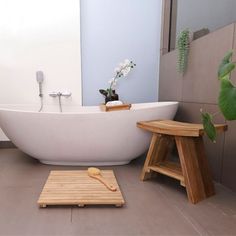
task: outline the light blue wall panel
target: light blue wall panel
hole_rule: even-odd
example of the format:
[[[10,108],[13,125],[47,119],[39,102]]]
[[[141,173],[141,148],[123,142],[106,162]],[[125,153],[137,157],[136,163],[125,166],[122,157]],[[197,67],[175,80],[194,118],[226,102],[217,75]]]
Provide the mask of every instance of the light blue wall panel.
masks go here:
[[[127,78],[120,80],[117,89],[120,99],[131,103],[156,101],[158,96],[159,53],[160,51],[161,18],[161,0],[81,0],[81,23],[82,55],[82,71],[83,105],[97,105],[103,101],[103,97],[99,94],[98,89],[108,87],[108,82],[114,75],[113,69],[124,59],[132,59],[137,65]]]

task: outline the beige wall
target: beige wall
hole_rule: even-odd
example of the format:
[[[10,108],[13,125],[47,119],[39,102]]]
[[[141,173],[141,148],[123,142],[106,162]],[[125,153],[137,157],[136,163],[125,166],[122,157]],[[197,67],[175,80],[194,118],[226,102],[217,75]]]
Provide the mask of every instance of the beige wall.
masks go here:
[[[236,24],[231,24],[191,43],[188,70],[184,76],[179,75],[176,68],[177,52],[173,51],[161,57],[160,68],[159,101],[166,101],[171,100],[180,101],[180,105],[179,110],[176,116],[176,120],[191,122],[201,122],[200,108],[214,113],[218,111],[217,100],[219,89],[219,82],[217,79],[217,69],[219,64],[226,52],[234,48],[235,56],[234,60],[236,60],[236,32],[235,34]],[[215,180],[222,183],[227,186],[236,191],[236,144],[236,122],[229,122],[229,130],[224,134],[219,135],[217,139],[217,144],[213,144],[205,137],[205,141],[208,157]],[[214,121],[219,122],[225,122],[224,118],[219,114]],[[232,80],[236,82],[236,71],[232,76]]]

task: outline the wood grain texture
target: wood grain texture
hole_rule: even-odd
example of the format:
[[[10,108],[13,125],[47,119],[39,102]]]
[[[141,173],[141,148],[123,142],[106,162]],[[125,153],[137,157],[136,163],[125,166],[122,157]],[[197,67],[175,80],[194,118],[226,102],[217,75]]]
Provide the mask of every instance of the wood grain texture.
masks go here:
[[[206,198],[209,194],[205,192],[209,189],[205,188],[205,183],[209,181],[209,185],[213,185],[212,180],[206,179],[208,180],[204,180],[205,176],[201,174],[201,169],[204,168],[198,160],[199,155],[198,154],[199,150],[195,149],[198,147],[196,147],[194,138],[188,137],[177,137],[179,136],[175,137],[178,151],[181,165],[183,173],[186,186],[187,193],[189,201],[195,204],[196,203]]]
[[[204,135],[204,129],[202,124],[194,124],[181,122],[170,120],[158,120],[156,121],[142,121],[137,123],[137,127],[150,131],[154,133],[170,135],[178,136],[197,137]],[[225,124],[217,124],[215,125],[217,132],[223,132],[227,130],[227,125]]]
[[[89,205],[111,205],[122,206],[125,202],[116,179],[112,170],[102,170],[101,172],[103,177],[108,180],[111,184],[117,188],[117,191],[113,192],[109,190],[101,183],[95,179],[87,175],[87,170],[81,170],[79,171],[51,171],[45,185],[39,198],[38,203],[40,207],[45,207],[48,205],[76,205],[80,206]]]
[[[100,175],[89,174],[90,177],[96,179],[106,186],[110,191],[116,191],[117,190],[116,187],[115,187],[109,183],[106,181],[108,180],[106,180]]]
[[[154,133],[152,136],[151,142],[149,148],[146,159],[144,165],[144,167],[143,167],[140,179],[143,181],[149,179],[151,177],[151,173],[149,167],[152,163],[153,160],[152,159],[154,155],[155,150],[158,144],[161,137],[162,136]]]
[[[200,137],[194,139],[196,154],[197,154],[198,166],[202,168],[198,169],[200,170],[201,176],[203,183],[206,197],[209,197],[215,194],[215,190],[214,185],[212,180],[212,176],[207,159],[207,157],[205,151],[203,139],[204,138]]]
[[[181,167],[178,163],[167,161],[165,161],[155,165],[148,167],[152,170],[165,175],[173,178],[178,180],[182,183],[184,183],[184,176],[183,176]]]
[[[214,186],[207,160],[204,147],[203,138],[204,131],[202,124],[193,124],[167,120],[162,120],[158,121],[138,122],[137,126],[141,128],[152,132],[153,134],[149,150],[143,169],[141,176],[141,181],[151,177],[151,171],[157,172],[179,180],[181,185],[186,188],[189,201],[194,204],[202,200],[215,194]],[[180,164],[171,162],[165,158],[170,150],[173,139],[175,140],[180,160]],[[222,132],[227,129],[227,125],[223,124],[215,125],[217,132]]]
[[[129,109],[133,106],[130,104],[125,104],[113,106],[106,106],[105,104],[101,104],[100,107],[101,110],[105,112],[117,111],[122,110],[131,110]]]

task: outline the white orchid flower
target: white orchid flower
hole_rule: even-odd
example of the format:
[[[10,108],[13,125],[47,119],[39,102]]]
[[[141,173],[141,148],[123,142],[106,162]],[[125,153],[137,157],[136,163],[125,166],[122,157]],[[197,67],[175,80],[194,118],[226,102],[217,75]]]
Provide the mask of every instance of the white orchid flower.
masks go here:
[[[121,71],[125,66],[124,63],[120,63],[119,66]]]
[[[125,68],[121,71],[124,77],[127,76],[131,69],[130,67],[127,67]]]
[[[125,58],[124,63],[126,66],[130,64],[132,62],[128,59],[126,59]]]
[[[109,80],[108,82],[110,85],[108,89],[107,90],[111,92],[111,90],[115,90],[115,87],[120,78],[125,77],[126,77],[134,66],[136,66],[131,60],[127,59],[125,59],[124,62],[119,64],[114,70],[115,74],[116,73],[114,77]]]
[[[121,69],[120,67],[116,67],[114,71],[115,73],[119,73]]]

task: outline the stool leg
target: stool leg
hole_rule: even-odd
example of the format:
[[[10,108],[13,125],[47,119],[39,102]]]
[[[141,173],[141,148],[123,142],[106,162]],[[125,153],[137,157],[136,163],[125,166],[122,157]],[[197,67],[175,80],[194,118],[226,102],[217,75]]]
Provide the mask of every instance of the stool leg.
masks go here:
[[[153,134],[153,138],[152,138],[148,153],[146,159],[143,170],[141,176],[141,180],[146,180],[153,176],[152,175],[156,174],[157,173],[153,171],[148,167],[152,166],[157,165],[157,164],[165,161],[167,156],[171,149],[170,149],[172,142],[173,144],[173,139],[172,137],[167,135]]]
[[[214,184],[212,180],[212,177],[210,169],[208,163],[207,157],[205,151],[203,139],[204,138],[200,137],[196,139],[195,138],[195,143],[198,156],[198,160],[202,177],[202,178],[204,185],[206,197],[211,197],[209,196],[215,195],[215,191]]]
[[[202,137],[184,137],[176,136],[175,138],[180,160],[181,166],[183,172],[187,193],[189,201],[195,204],[196,203],[210,196],[214,195],[214,186],[211,177],[204,148]]]
[[[144,165],[141,175],[140,179],[143,181],[148,179],[149,177],[150,179],[151,173],[151,172],[149,168],[147,167],[151,164],[153,156],[155,152],[156,147],[161,137],[161,135],[153,133],[152,137],[148,152]]]
[[[157,163],[164,162],[167,158],[168,154],[172,151],[173,147],[172,145],[174,140],[172,137],[172,136],[165,135],[161,135],[161,137],[157,145],[156,144],[156,149],[153,157],[152,160],[151,164],[154,165],[159,164]]]

